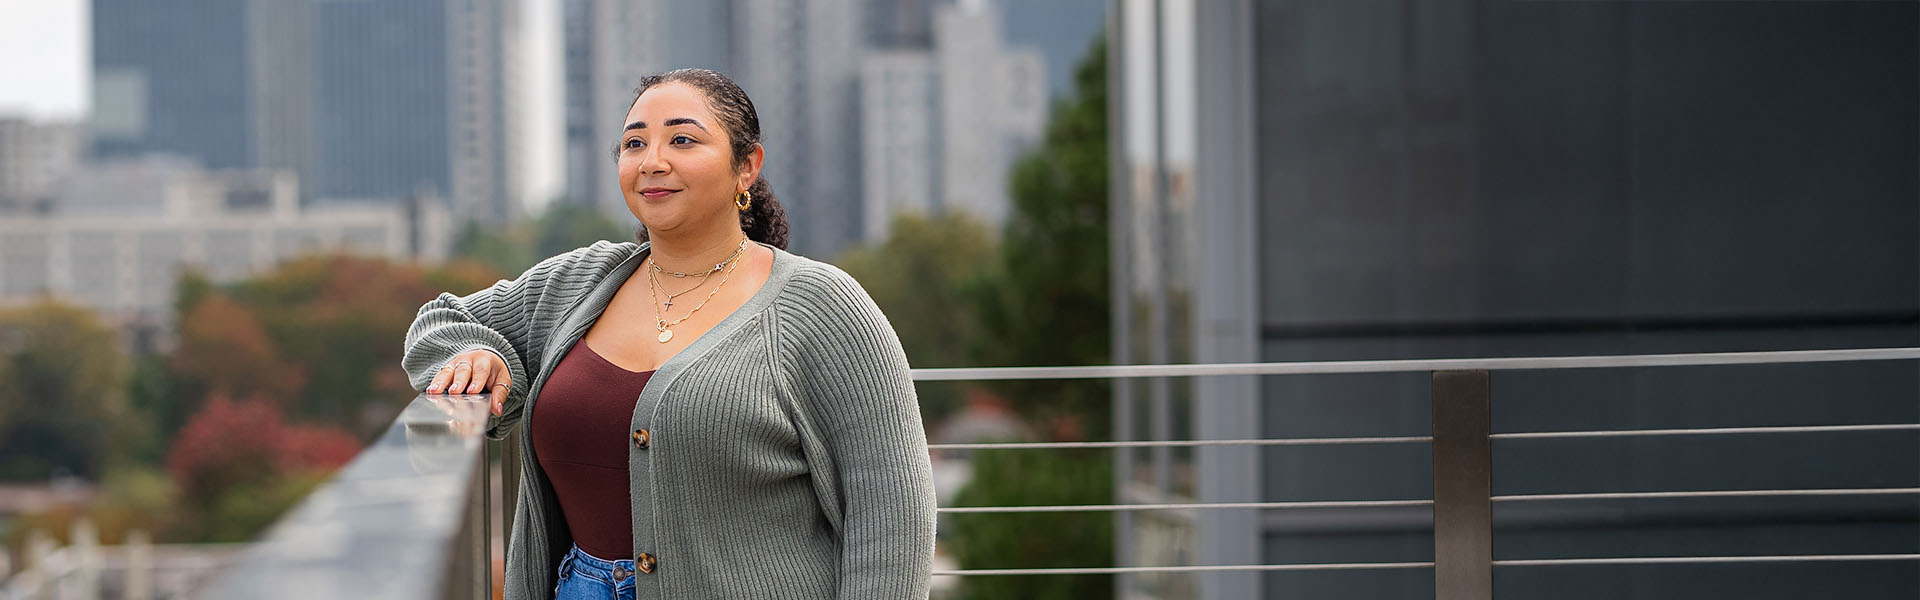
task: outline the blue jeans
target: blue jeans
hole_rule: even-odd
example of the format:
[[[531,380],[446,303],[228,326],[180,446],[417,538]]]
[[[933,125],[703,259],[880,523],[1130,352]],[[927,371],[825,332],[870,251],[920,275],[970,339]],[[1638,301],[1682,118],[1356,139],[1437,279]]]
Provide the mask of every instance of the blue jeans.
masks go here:
[[[635,560],[606,560],[595,557],[583,551],[576,545],[563,558],[558,569],[558,576],[554,600],[635,600]]]

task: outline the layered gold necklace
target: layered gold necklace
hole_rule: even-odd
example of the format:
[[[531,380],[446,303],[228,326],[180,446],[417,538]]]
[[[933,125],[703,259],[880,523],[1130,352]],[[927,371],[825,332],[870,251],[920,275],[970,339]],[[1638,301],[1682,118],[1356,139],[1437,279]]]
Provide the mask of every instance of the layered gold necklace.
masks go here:
[[[745,250],[748,239],[743,238],[732,254],[726,259],[704,272],[692,273],[663,270],[656,262],[649,260],[649,288],[655,307],[656,325],[659,332],[657,338],[659,343],[667,343],[674,337],[671,328],[691,317],[716,295],[729,279]],[[675,298],[695,290],[704,285],[705,279],[715,273],[722,273],[722,278],[701,302],[683,316],[670,322],[664,318],[663,311],[670,310]],[[676,278],[693,278],[701,280],[692,287],[677,293],[669,292],[658,278],[663,274]],[[663,305],[659,297],[659,293],[666,293],[667,297]]]

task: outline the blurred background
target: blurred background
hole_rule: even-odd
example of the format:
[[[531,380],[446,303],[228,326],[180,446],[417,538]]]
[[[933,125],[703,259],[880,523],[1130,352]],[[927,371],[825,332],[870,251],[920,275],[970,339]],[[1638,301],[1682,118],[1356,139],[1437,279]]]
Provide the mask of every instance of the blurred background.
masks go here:
[[[636,222],[621,200],[609,152],[641,75],[690,65],[727,72],[755,99],[767,142],[766,174],[790,216],[793,250],[854,273],[890,317],[915,368],[1599,355],[1920,346],[1920,1],[1441,0],[46,0],[0,3],[0,567],[0,599],[17,592],[52,547],[141,545],[153,553],[141,590],[119,575],[64,597],[183,597],[386,429],[414,394],[399,367],[402,338],[418,307],[441,291],[465,294],[592,240],[631,241]],[[934,444],[1426,435],[1432,422],[1425,373],[918,383]],[[933,451],[942,506],[1389,500],[1431,496],[1433,455],[1425,445]],[[937,569],[1434,561],[1430,508],[1331,511],[1225,510],[942,515]],[[1920,364],[1890,362],[1524,372],[1494,378],[1494,432],[1920,423]],[[1855,498],[1579,502],[1496,512],[1495,557],[1865,553],[1920,554],[1920,494]],[[1849,434],[1495,443],[1493,494],[1920,486],[1920,430]],[[1920,560],[1855,563],[1583,567],[1498,571],[1500,598],[1910,598],[1920,595]],[[936,598],[1426,598],[1435,594],[1432,570],[938,576]]]

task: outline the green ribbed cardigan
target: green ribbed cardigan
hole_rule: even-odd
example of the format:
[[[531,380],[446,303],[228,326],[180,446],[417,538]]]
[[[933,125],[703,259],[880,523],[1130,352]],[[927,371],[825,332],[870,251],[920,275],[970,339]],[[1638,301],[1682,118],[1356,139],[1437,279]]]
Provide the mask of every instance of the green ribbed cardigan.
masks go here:
[[[638,599],[777,598],[899,599],[927,597],[935,530],[935,502],[925,438],[905,355],[888,321],[857,282],[836,267],[775,249],[771,277],[745,304],[656,370],[637,402],[629,428],[651,430],[648,450],[628,443],[633,551],[658,557],[655,573],[635,575]],[[566,352],[589,329],[649,251],[645,244],[602,242],[545,260],[519,277],[460,298],[444,292],[421,308],[406,337],[403,365],[417,391],[453,356],[474,349],[490,349],[505,358],[513,382],[501,416],[489,418],[488,437],[517,436],[523,446],[518,500],[507,548],[504,598],[511,600],[551,599],[559,562],[572,540],[550,483],[538,465],[525,422],[544,383]]]

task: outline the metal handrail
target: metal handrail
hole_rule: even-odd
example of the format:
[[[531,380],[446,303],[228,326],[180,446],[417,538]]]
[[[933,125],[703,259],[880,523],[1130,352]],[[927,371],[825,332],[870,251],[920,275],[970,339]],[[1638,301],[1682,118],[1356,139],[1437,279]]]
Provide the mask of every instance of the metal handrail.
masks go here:
[[[255,544],[240,552],[194,597],[228,599],[280,597],[295,589],[303,597],[346,598],[480,598],[490,596],[489,480],[483,432],[487,413],[486,396],[421,396],[414,397],[378,439],[275,524]]]
[[[1489,371],[1776,364],[1920,359],[1920,347],[1862,349],[1588,356],[1290,362],[1197,364],[960,368],[912,368],[912,378],[917,381],[1077,379],[1152,378],[1163,377],[1391,373],[1476,370]]]

